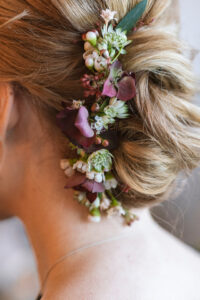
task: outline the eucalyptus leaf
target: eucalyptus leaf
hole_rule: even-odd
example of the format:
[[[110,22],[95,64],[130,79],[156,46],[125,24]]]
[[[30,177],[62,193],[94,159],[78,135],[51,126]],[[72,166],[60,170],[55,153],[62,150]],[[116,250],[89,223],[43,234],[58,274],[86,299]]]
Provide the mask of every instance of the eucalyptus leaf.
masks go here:
[[[134,7],[120,22],[117,26],[116,29],[121,29],[122,31],[126,31],[127,33],[135,27],[138,21],[139,21],[143,14],[146,8],[147,4],[147,0],[143,0]]]

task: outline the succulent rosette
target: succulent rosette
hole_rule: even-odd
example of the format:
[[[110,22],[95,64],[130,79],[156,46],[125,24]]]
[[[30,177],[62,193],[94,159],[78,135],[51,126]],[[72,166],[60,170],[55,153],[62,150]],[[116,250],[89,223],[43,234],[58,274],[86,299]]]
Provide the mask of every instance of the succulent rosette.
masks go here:
[[[128,32],[135,27],[144,12],[148,0],[143,0],[134,8],[117,26],[116,12],[107,9],[102,11],[101,17],[104,21],[104,25],[98,30],[94,29],[82,35],[84,43],[84,52],[83,57],[85,65],[91,74],[86,74],[81,78],[81,82],[84,89],[84,95],[86,98],[91,96],[95,99],[93,105],[86,105],[87,101],[77,100],[73,100],[73,104],[64,108],[57,116],[57,124],[70,141],[71,148],[76,155],[73,159],[62,159],[60,165],[68,178],[65,187],[75,189],[75,197],[78,202],[86,206],[89,211],[89,220],[95,222],[100,222],[102,213],[106,212],[108,216],[115,215],[121,215],[125,220],[126,224],[130,225],[138,218],[127,209],[123,207],[122,203],[115,198],[114,191],[119,185],[113,173],[113,156],[109,149],[114,148],[114,131],[109,127],[116,123],[118,119],[124,119],[129,117],[129,110],[128,101],[133,100],[136,94],[135,74],[124,71],[121,62],[118,60],[120,56],[126,54],[125,48],[133,41],[128,40]],[[122,193],[126,190],[122,188]]]

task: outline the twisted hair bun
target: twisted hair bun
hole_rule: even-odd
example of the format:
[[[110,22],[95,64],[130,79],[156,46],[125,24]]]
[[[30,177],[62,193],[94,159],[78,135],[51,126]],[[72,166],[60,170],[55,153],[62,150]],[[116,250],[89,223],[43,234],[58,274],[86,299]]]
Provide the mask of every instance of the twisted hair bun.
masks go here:
[[[173,27],[168,24],[167,12],[171,1],[155,0],[149,0],[143,18],[144,26],[129,36],[134,42],[126,48],[128,52],[122,59],[124,69],[134,72],[136,76],[137,95],[131,104],[132,114],[128,119],[118,122],[116,129],[118,134],[120,145],[113,153],[115,158],[115,172],[120,181],[128,185],[131,190],[127,193],[120,193],[120,199],[130,207],[140,207],[150,205],[164,199],[171,189],[179,172],[183,170],[187,172],[198,166],[200,159],[200,109],[191,104],[190,100],[194,92],[194,82],[190,64],[182,53],[182,45],[177,38]],[[56,114],[62,107],[60,103],[83,97],[79,78],[86,72],[82,59],[83,47],[81,40],[81,34],[93,28],[99,20],[99,14],[102,9],[108,8],[118,12],[119,20],[134,6],[140,1],[134,0],[74,0],[10,0],[3,3],[0,8],[1,21],[0,32],[1,45],[0,50],[0,80],[13,82],[22,87],[31,95],[34,105],[42,112],[49,112],[49,117]]]

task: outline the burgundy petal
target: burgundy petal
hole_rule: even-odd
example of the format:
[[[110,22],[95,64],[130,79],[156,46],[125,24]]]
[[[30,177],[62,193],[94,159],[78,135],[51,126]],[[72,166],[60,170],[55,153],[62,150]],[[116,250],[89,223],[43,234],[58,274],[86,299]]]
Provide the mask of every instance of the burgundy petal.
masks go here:
[[[93,203],[96,199],[97,197],[97,193],[92,193],[88,191],[87,191],[86,195],[87,199],[91,202],[89,203]]]
[[[126,101],[133,99],[135,97],[136,93],[135,81],[133,77],[131,76],[124,76],[118,83],[118,90],[117,97],[119,100]]]
[[[105,188],[103,184],[102,183],[98,183],[92,180],[87,180],[81,185],[85,188],[90,192],[94,193],[103,192],[105,191]]]
[[[60,127],[64,134],[66,134],[68,137],[68,133],[72,131],[70,130],[73,130],[75,120],[77,115],[77,111],[76,110],[72,110],[69,108],[65,108],[64,110],[58,113],[56,117],[57,123],[58,126]]]
[[[65,186],[66,190],[68,188],[72,188],[83,184],[86,180],[86,176],[85,175],[78,172],[76,172],[76,174],[71,177],[67,180],[67,182]]]
[[[69,138],[71,142],[75,144],[75,145],[82,146],[85,148],[87,148],[94,144],[95,140],[95,136],[91,137],[93,138],[88,138],[82,135],[82,134],[78,128],[76,126],[75,128],[75,123],[77,116],[78,112],[77,110],[73,110],[70,108],[65,108],[64,110],[57,114],[56,119],[56,120],[58,127],[60,127],[63,133]]]
[[[77,116],[76,117],[75,123],[75,127],[78,128],[81,133],[84,137],[90,138],[94,136],[94,132],[91,128],[88,121],[89,114],[87,109],[83,106],[79,109]]]

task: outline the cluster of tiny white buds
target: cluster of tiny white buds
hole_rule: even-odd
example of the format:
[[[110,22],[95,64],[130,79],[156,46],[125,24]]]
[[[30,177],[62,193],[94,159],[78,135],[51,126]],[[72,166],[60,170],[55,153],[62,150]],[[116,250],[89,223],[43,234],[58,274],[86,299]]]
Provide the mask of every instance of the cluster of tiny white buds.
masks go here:
[[[80,172],[81,173],[86,173],[87,171],[88,166],[87,163],[86,163],[82,161],[77,161],[73,166],[73,170],[76,170]]]
[[[90,214],[88,215],[88,219],[90,222],[99,223],[101,220],[101,216],[94,216]]]
[[[111,203],[111,200],[109,199],[104,195],[101,201],[100,205],[100,209],[102,210],[106,210],[110,207]]]
[[[105,181],[105,177],[104,173],[100,173],[92,171],[91,172],[87,172],[86,175],[86,176],[89,180],[93,180],[97,182],[97,183],[101,183],[101,182]]]
[[[73,176],[75,172],[74,171],[71,165],[69,160],[67,159],[62,159],[60,162],[60,166],[62,170],[64,170],[65,175],[68,177],[69,177]]]
[[[93,203],[91,204],[90,209],[91,210],[94,208],[99,208],[100,204],[100,200],[98,196],[97,197]]]
[[[116,188],[118,184],[117,180],[113,177],[114,178],[109,179],[104,182],[105,189],[108,190],[112,189],[116,189]]]
[[[117,205],[119,206],[114,206],[110,208],[106,211],[108,216],[119,215],[121,216],[122,215],[124,216],[126,213],[124,209],[121,205]]]
[[[83,56],[84,60],[85,60],[85,64],[88,69],[97,71],[99,73],[107,69],[108,65],[109,64],[111,59],[110,58],[109,52],[106,48],[99,52],[97,49],[97,45],[99,36],[99,32],[97,30],[93,30],[93,31],[86,32],[88,33],[82,35],[82,39],[85,41],[84,48],[85,52]]]

